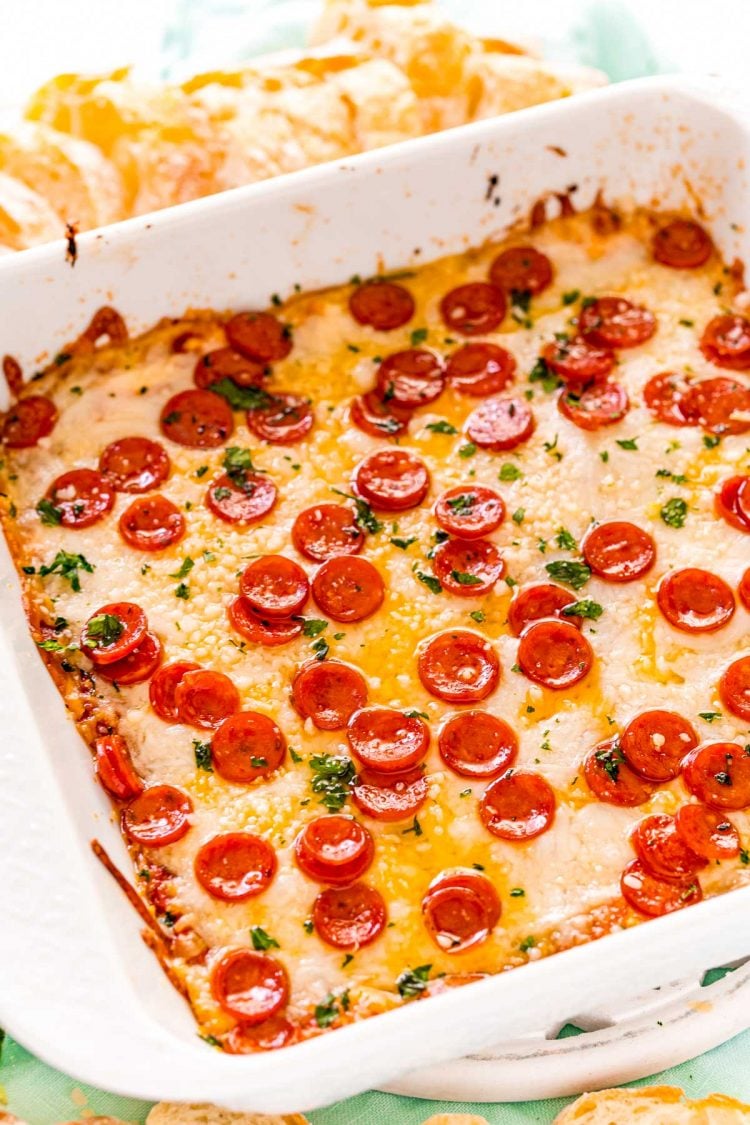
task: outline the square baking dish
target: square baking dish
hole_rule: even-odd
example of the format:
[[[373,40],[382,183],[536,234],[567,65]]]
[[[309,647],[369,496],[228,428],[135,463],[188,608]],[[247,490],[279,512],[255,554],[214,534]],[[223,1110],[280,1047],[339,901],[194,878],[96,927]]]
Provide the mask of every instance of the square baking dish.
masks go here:
[[[97,836],[124,872],[132,867],[104,794],[92,783],[90,759],[29,636],[13,567],[4,543],[0,549],[0,649],[2,748],[0,752],[2,922],[0,926],[0,1024],[26,1047],[75,1078],[128,1096],[216,1103],[235,1109],[280,1112],[309,1109],[390,1081],[409,1070],[469,1053],[540,1026],[595,1019],[598,1005],[750,953],[750,887],[522,967],[276,1052],[232,1058],[199,1041],[192,1015],[141,940],[139,918],[91,854],[89,842]],[[605,89],[238,190],[85,235],[78,240],[78,261],[72,269],[61,242],[0,260],[1,347],[31,373],[81,332],[99,305],[114,304],[134,334],[188,307],[264,307],[270,293],[321,287],[422,262],[501,237],[543,197],[553,215],[563,194],[582,210],[601,192],[607,202],[664,209],[699,208],[726,260],[747,259],[750,246],[747,217],[750,116],[719,84],[656,79]]]

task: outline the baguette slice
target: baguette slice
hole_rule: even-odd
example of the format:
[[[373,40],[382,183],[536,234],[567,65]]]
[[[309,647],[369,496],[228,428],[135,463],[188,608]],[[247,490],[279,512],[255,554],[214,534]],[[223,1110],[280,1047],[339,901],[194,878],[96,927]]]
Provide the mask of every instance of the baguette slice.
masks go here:
[[[627,1089],[611,1089],[583,1095],[556,1118],[553,1125],[684,1125],[747,1125],[750,1121],[750,1106],[720,1094],[715,1094],[699,1100],[686,1099],[678,1087],[658,1086],[633,1090]]]
[[[300,1114],[282,1115],[269,1115],[235,1112],[210,1105],[193,1105],[170,1103],[159,1103],[150,1110],[145,1125],[308,1125],[307,1119]]]

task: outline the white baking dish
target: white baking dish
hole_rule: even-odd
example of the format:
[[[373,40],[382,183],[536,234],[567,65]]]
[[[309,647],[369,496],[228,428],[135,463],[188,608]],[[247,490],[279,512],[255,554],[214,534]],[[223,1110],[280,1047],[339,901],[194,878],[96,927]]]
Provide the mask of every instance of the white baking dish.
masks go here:
[[[191,1015],[139,938],[140,920],[89,852],[89,840],[96,835],[127,872],[131,866],[105,799],[91,777],[90,761],[29,638],[10,561],[4,546],[0,554],[0,717],[3,735],[0,757],[0,1024],[36,1054],[77,1078],[120,1093],[156,1099],[213,1101],[238,1109],[288,1111],[314,1107],[393,1079],[406,1070],[465,1054],[546,1023],[551,1029],[570,1019],[594,1021],[599,1004],[750,952],[750,888],[490,979],[277,1052],[241,1058],[222,1055],[199,1041]],[[27,374],[81,331],[98,305],[113,303],[135,332],[188,306],[264,306],[271,293],[321,286],[442,255],[502,234],[543,194],[567,191],[579,207],[589,206],[600,189],[607,199],[666,207],[703,204],[706,220],[727,260],[748,256],[747,214],[750,125],[717,87],[651,79],[607,89],[214,197],[79,238],[79,262],[71,269],[60,243],[0,261],[1,350],[19,357]]]

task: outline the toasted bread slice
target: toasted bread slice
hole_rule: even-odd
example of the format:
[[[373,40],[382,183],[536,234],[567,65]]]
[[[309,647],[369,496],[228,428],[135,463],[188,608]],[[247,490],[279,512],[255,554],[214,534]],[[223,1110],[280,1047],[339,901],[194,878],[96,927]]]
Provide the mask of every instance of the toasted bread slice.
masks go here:
[[[146,1120],[146,1125],[308,1125],[307,1119],[300,1114],[282,1115],[268,1115],[234,1112],[210,1105],[192,1105],[169,1103],[160,1103],[152,1108]]]
[[[686,1099],[682,1091],[675,1087],[661,1086],[638,1089],[611,1089],[583,1095],[556,1118],[554,1125],[684,1125],[746,1125],[750,1120],[750,1107],[724,1095],[716,1094],[700,1100]]]

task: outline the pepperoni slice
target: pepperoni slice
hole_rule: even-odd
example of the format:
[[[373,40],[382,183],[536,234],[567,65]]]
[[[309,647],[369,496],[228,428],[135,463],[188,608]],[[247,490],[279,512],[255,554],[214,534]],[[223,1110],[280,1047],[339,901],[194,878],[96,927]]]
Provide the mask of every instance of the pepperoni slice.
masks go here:
[[[405,450],[395,449],[384,449],[370,455],[362,460],[355,469],[352,479],[352,486],[356,494],[376,508],[389,511],[401,511],[418,506],[426,496],[430,482],[429,472],[421,458]]]
[[[750,568],[745,571],[740,581],[738,588],[738,594],[741,602],[745,609],[750,613]]]
[[[291,533],[292,541],[296,549],[307,558],[316,562],[322,562],[334,557],[356,554],[360,552],[364,543],[364,533],[357,525],[352,507],[330,503],[317,505],[306,509],[299,513],[294,522]]]
[[[130,602],[120,602],[105,604],[87,620],[82,631],[81,640],[82,649],[89,658],[97,664],[104,665],[118,661],[132,652],[144,640],[147,630],[147,620],[145,612],[137,604]]]
[[[620,748],[628,763],[638,774],[652,782],[665,782],[671,780],[679,775],[684,757],[698,745],[698,738],[692,725],[678,713],[662,710],[651,710],[640,713],[627,723],[620,737]]]
[[[310,718],[315,727],[322,730],[339,730],[344,728],[355,711],[365,706],[368,694],[366,680],[356,668],[337,660],[317,661],[312,659],[298,671],[292,683],[292,702],[297,712],[305,718]]]
[[[731,378],[722,376],[700,381],[692,385],[683,397],[682,404],[686,416],[692,421],[712,433],[720,435],[741,434],[750,430],[750,389]]]
[[[423,685],[429,693],[449,703],[464,703],[481,701],[494,691],[500,677],[500,665],[496,652],[485,638],[469,630],[453,630],[440,633],[421,644],[418,654],[418,674]]]
[[[463,597],[482,596],[490,592],[505,572],[505,563],[499,550],[492,542],[482,539],[467,540],[455,538],[449,540],[438,546],[433,556],[433,568],[443,588],[449,592]]]
[[[192,448],[216,448],[224,444],[233,433],[234,423],[232,411],[226,400],[217,394],[207,390],[191,389],[179,393],[170,398],[163,408],[160,417],[161,430],[166,437],[178,444]]]
[[[370,944],[377,939],[385,928],[387,917],[386,905],[378,891],[363,883],[355,883],[348,886],[327,888],[318,895],[313,905],[312,918],[315,931],[326,944],[341,950],[354,950]]]
[[[214,898],[224,901],[235,902],[243,901],[260,894],[268,887],[276,871],[277,863],[273,847],[261,837],[244,832],[217,835],[202,845],[195,857],[195,876],[205,891]]]
[[[587,564],[596,575],[610,582],[623,583],[634,581],[646,574],[653,567],[656,557],[656,547],[652,537],[634,524],[624,521],[610,521],[593,527],[585,536],[581,546],[582,553]]]
[[[713,808],[732,810],[741,810],[750,806],[750,753],[745,747],[733,742],[704,743],[690,752],[683,763],[683,778],[687,787],[699,800]]]
[[[576,596],[562,587],[549,583],[541,583],[528,585],[518,590],[512,600],[508,612],[508,624],[513,635],[518,637],[530,623],[543,618],[556,618],[564,620],[580,628],[583,620],[578,616],[563,615],[563,610],[577,601]]]
[[[360,879],[373,862],[375,848],[372,837],[368,829],[350,816],[335,814],[319,817],[309,823],[301,830],[295,842],[295,857],[298,865],[305,875],[318,882],[334,885],[345,885]]]
[[[404,325],[411,319],[415,310],[415,302],[410,292],[403,286],[387,281],[370,281],[358,286],[352,293],[349,299],[349,309],[353,317],[359,324],[371,327],[379,331],[391,331]]]
[[[648,872],[639,859],[630,862],[624,870],[621,880],[621,892],[628,905],[640,913],[653,917],[664,915],[693,904],[703,899],[699,882],[695,878],[681,882],[667,881],[656,877]]]
[[[699,804],[688,804],[680,808],[675,815],[675,821],[678,834],[689,848],[697,855],[708,861],[736,858],[740,853],[741,843],[738,831],[726,815]]]
[[[111,734],[97,739],[94,745],[96,774],[101,784],[110,795],[120,800],[129,800],[141,794],[144,787],[133,765],[127,743],[123,737],[117,734]]]
[[[544,619],[529,624],[521,635],[518,649],[517,660],[522,672],[531,680],[551,690],[564,690],[576,684],[590,672],[593,662],[593,652],[589,643],[576,626],[567,621],[555,619]]]
[[[501,903],[495,887],[487,877],[473,870],[459,868],[441,873],[431,883],[422,901],[422,912],[426,928],[435,944],[446,953],[460,953],[476,946],[487,938],[501,916]]]
[[[185,518],[173,502],[160,494],[137,498],[122,514],[118,526],[121,535],[127,544],[135,549],[146,551],[161,551],[183,539],[186,529]]]
[[[442,529],[465,540],[474,540],[490,533],[498,528],[505,517],[505,505],[502,498],[494,489],[484,486],[467,485],[454,487],[441,494],[435,502],[434,510],[435,518]]]
[[[493,397],[488,399],[479,406],[468,416],[465,426],[465,431],[470,440],[481,448],[497,451],[505,451],[513,449],[529,439],[535,428],[535,419],[530,407],[524,399],[514,398]]]
[[[131,842],[137,845],[152,848],[166,846],[179,840],[188,833],[193,807],[190,798],[184,793],[170,785],[157,785],[146,789],[126,805],[122,813],[122,829]]]
[[[54,481],[47,492],[46,497],[59,514],[59,520],[63,527],[78,529],[89,527],[99,521],[112,509],[115,498],[115,492],[112,486],[99,472],[89,469],[76,469],[63,474]]]
[[[257,437],[271,444],[293,444],[302,440],[311,431],[314,421],[314,412],[309,400],[299,395],[288,393],[275,393],[268,404],[246,413],[247,426]]]
[[[475,710],[461,711],[448,718],[441,728],[438,738],[438,747],[441,758],[449,768],[462,777],[481,778],[492,778],[502,773],[513,764],[518,752],[518,741],[514,731],[506,722],[486,712]]]
[[[396,775],[387,775],[368,770],[361,770],[356,778],[351,791],[353,800],[358,809],[366,815],[383,822],[391,822],[409,819],[417,814],[427,798],[428,792],[427,780],[421,769],[415,769],[407,773]]]
[[[587,431],[595,431],[604,426],[615,424],[623,418],[629,409],[629,399],[623,387],[614,381],[601,384],[594,384],[576,395],[569,391],[561,392],[556,403],[561,414],[580,428]]]
[[[187,672],[200,670],[200,665],[187,661],[177,661],[164,666],[155,673],[149,687],[149,697],[151,705],[158,716],[168,722],[177,722],[179,718],[175,695],[176,689],[182,678]]]
[[[58,412],[54,403],[46,396],[30,396],[19,400],[10,407],[3,420],[2,427],[2,442],[9,448],[29,448],[37,445],[40,440],[51,433],[58,418]]]
[[[347,729],[347,738],[352,752],[359,763],[365,767],[384,774],[405,773],[422,762],[427,752],[429,741],[429,729],[424,721],[415,714],[406,715],[400,711],[382,707],[365,707],[356,712],[350,719]]]
[[[229,523],[253,524],[263,519],[271,512],[277,502],[278,492],[276,485],[266,474],[250,471],[243,471],[241,479],[223,474],[213,481],[206,493],[205,501],[207,506],[216,516]]]
[[[214,967],[211,977],[211,990],[214,998],[224,1011],[250,1025],[259,1024],[273,1016],[285,1006],[289,997],[289,984],[286,972],[282,965],[268,954],[247,949],[240,949],[224,954]]]
[[[100,455],[99,470],[116,491],[131,493],[142,493],[150,491],[167,479],[170,471],[170,460],[165,450],[159,443],[143,437],[125,437],[110,443]]]
[[[459,347],[449,358],[446,370],[447,378],[454,389],[460,393],[477,396],[491,395],[503,391],[513,380],[516,369],[516,362],[514,357],[509,351],[495,344],[484,342],[472,342]]]
[[[683,376],[674,372],[668,371],[650,377],[644,388],[644,401],[647,407],[659,421],[675,426],[692,425],[683,408],[683,399],[689,388],[688,380]]]
[[[244,1023],[237,1023],[222,1039],[222,1045],[225,1052],[234,1055],[250,1054],[258,1051],[275,1050],[291,1044],[296,1038],[296,1027],[283,1016],[275,1015],[254,1026]]]
[[[374,390],[364,395],[356,396],[350,404],[350,420],[362,431],[376,437],[395,437],[405,432],[411,417],[411,410],[395,405],[392,401],[386,401]]]
[[[745,475],[732,477],[722,483],[720,490],[714,497],[715,507],[718,514],[727,521],[730,525],[743,532],[750,532],[750,476]]]
[[[227,608],[227,613],[231,626],[251,643],[272,647],[283,645],[298,637],[302,632],[305,622],[300,618],[272,619],[257,615],[245,598],[240,596],[232,601]]]
[[[728,711],[735,716],[746,721],[750,721],[750,656],[744,656],[734,661],[724,672],[719,681],[719,694],[722,702]]]
[[[456,287],[446,294],[440,302],[440,311],[445,324],[452,330],[468,336],[483,335],[495,330],[503,320],[506,310],[506,299],[503,290],[492,284],[481,282],[473,282]]]
[[[729,314],[716,316],[706,325],[700,343],[702,353],[709,361],[720,367],[737,370],[746,370],[750,368],[750,321],[743,316]]]
[[[292,336],[290,328],[284,324],[272,313],[249,311],[235,314],[225,325],[225,332],[230,346],[242,355],[264,364],[282,360],[288,356],[292,349]]]
[[[631,842],[638,858],[650,874],[669,881],[681,881],[689,878],[702,867],[706,865],[706,861],[691,851],[677,831],[675,820],[672,816],[657,814],[646,817],[637,824],[631,836]]]
[[[350,556],[331,558],[320,566],[312,581],[312,598],[324,614],[339,622],[350,623],[362,620],[374,614],[382,605],[385,594],[383,579],[373,564],[366,559]]]
[[[597,347],[579,335],[572,339],[559,339],[546,345],[542,352],[542,358],[550,369],[572,389],[582,389],[592,383],[603,383],[615,367],[615,355],[610,349]]]
[[[654,786],[639,776],[628,764],[620,745],[619,739],[615,736],[598,744],[586,757],[583,764],[585,779],[590,789],[601,801],[624,807],[633,807],[643,804],[651,798]]]
[[[158,638],[152,633],[147,633],[145,638],[134,651],[116,662],[97,666],[97,672],[102,678],[116,683],[121,686],[126,686],[143,682],[149,679],[157,669],[163,657],[163,647]]]
[[[240,590],[250,607],[256,614],[273,619],[290,617],[301,612],[309,597],[309,584],[306,573],[296,562],[282,555],[266,555],[250,563],[243,572],[240,579]]]
[[[507,293],[528,293],[535,297],[552,283],[553,275],[552,264],[547,256],[531,246],[523,245],[509,248],[500,253],[493,261],[490,268],[490,282]]]
[[[655,259],[663,265],[676,269],[693,269],[702,266],[709,258],[714,247],[711,238],[702,226],[691,220],[677,219],[668,223],[656,232],[652,241],[652,250]]]
[[[482,797],[479,806],[479,813],[483,824],[492,834],[500,838],[516,842],[532,839],[549,829],[554,821],[556,804],[554,792],[545,779],[539,774],[529,771],[511,771],[489,784]]]
[[[237,689],[229,677],[222,673],[200,669],[185,673],[177,684],[175,690],[175,701],[178,717],[180,721],[202,729],[214,729],[228,716],[239,710],[240,700]]]
[[[654,335],[657,326],[655,318],[651,312],[644,308],[633,304],[624,298],[610,296],[596,299],[581,310],[578,324],[579,332],[590,342],[600,347],[616,349],[635,347],[644,343]]]
[[[286,753],[286,741],[279,727],[268,716],[252,711],[244,711],[229,715],[219,724],[211,744],[213,766],[217,774],[225,780],[240,784],[248,784],[260,777],[267,778],[283,763]]]
[[[376,388],[383,401],[408,409],[412,409],[431,402],[439,397],[445,386],[445,376],[442,360],[434,353],[425,349],[411,349],[391,354],[384,358],[378,369]]]
[[[685,632],[712,632],[724,626],[734,614],[735,604],[733,593],[725,581],[712,573],[698,568],[687,568],[671,572],[662,579],[657,590],[657,603],[662,614],[673,627]]]
[[[201,389],[210,389],[213,384],[228,379],[238,387],[246,388],[261,386],[269,371],[265,363],[245,356],[229,347],[222,347],[206,353],[197,361],[193,376],[196,386]]]

